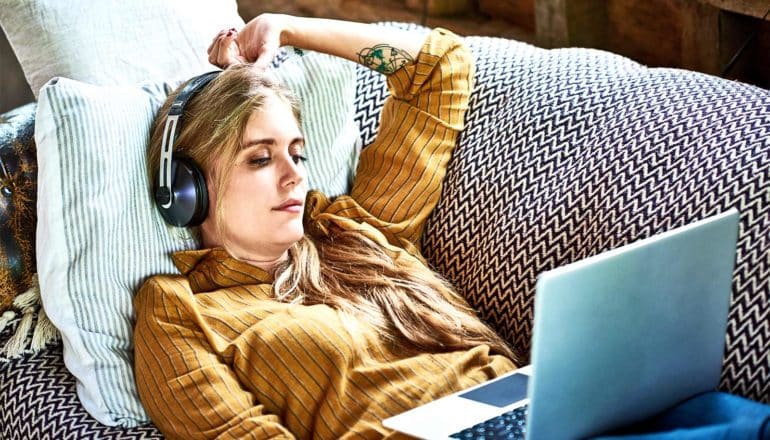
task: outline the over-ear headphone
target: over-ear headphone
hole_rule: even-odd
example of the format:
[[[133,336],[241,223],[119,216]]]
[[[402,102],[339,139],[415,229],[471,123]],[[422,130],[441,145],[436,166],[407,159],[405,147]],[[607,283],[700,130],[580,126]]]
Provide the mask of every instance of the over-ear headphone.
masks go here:
[[[184,109],[190,99],[216,77],[221,71],[213,71],[197,76],[190,80],[175,98],[170,108],[166,119],[163,133],[158,182],[155,191],[155,203],[165,221],[172,225],[182,227],[199,225],[206,217],[208,210],[208,195],[204,175],[196,163],[188,157],[181,155],[173,154],[174,141],[181,129],[184,113]]]

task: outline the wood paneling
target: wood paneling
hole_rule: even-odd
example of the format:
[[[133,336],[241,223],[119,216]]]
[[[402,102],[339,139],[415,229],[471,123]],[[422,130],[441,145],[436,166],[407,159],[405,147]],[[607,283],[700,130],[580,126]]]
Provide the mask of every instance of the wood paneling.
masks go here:
[[[761,18],[767,14],[768,10],[770,10],[770,2],[766,0],[700,0],[700,1],[714,6],[720,9],[737,13],[757,18]]]
[[[575,46],[601,48],[605,46],[607,37],[607,11],[606,0],[536,0],[535,7],[536,40],[539,45],[545,47],[556,47]]]
[[[465,13],[447,16],[428,15],[424,18],[421,10],[407,8],[404,0],[331,0],[320,2],[313,0],[238,0],[240,15],[247,21],[263,12],[272,12],[306,16],[340,19],[367,22],[390,21],[415,22],[431,27],[443,27],[462,35],[476,35],[495,36],[514,39],[534,44],[534,34],[525,27],[496,16],[489,16],[480,11],[471,10]],[[535,0],[523,0],[528,3]]]
[[[647,65],[685,68],[747,82],[767,88],[770,83],[770,65],[767,61],[767,55],[770,51],[770,20],[760,20],[770,8],[770,0],[608,0],[604,1],[582,0],[535,0],[535,13],[538,44],[548,47],[584,46],[605,49],[628,57]],[[731,59],[737,56],[737,61],[726,71]]]
[[[405,0],[406,7],[414,11],[421,13],[426,13],[430,15],[437,16],[453,15],[470,12],[474,6],[472,0]]]
[[[507,21],[531,32],[535,32],[535,0],[479,0],[478,3],[480,11],[489,16]]]
[[[651,0],[643,1],[621,0],[609,0],[608,5],[608,32],[607,49],[614,52],[630,57],[644,64],[655,66],[676,66],[680,63],[681,51],[681,0]]]
[[[721,66],[720,34],[719,30],[721,11],[717,8],[707,4],[698,2],[686,2],[684,6],[681,21],[681,53],[680,61],[675,65],[685,68],[712,74],[719,74]]]

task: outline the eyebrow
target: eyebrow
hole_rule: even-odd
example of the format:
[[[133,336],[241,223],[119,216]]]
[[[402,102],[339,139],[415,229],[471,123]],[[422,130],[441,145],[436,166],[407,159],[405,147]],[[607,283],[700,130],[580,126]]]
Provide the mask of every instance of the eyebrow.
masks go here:
[[[261,138],[259,139],[253,139],[246,142],[242,145],[241,150],[245,150],[255,146],[264,145],[275,146],[276,142],[274,138]],[[297,143],[305,144],[305,138],[300,136],[292,139],[289,145],[293,145]]]

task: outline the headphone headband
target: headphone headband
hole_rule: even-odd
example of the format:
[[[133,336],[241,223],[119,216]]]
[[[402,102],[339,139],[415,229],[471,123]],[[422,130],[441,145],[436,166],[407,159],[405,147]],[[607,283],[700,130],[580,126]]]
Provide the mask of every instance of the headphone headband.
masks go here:
[[[189,101],[195,94],[209,83],[221,73],[221,71],[211,71],[195,77],[190,80],[175,98],[169,110],[168,115],[177,115],[182,116],[183,111]]]

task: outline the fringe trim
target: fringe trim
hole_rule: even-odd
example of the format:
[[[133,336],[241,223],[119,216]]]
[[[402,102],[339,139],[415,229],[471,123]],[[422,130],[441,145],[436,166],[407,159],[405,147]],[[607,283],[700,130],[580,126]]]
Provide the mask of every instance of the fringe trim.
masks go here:
[[[0,316],[0,333],[14,320],[21,318],[13,334],[0,349],[0,358],[14,359],[24,354],[38,352],[50,343],[60,339],[61,335],[48,318],[42,306],[37,275],[34,275],[32,287],[26,291],[16,296],[12,304],[12,309],[7,311]]]

